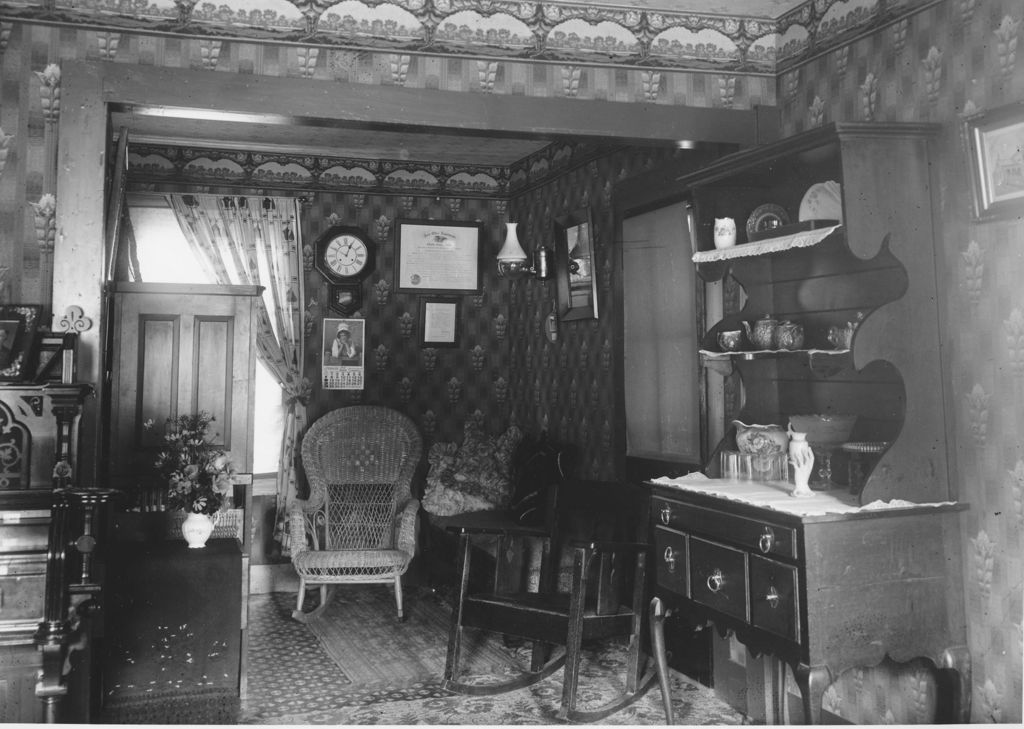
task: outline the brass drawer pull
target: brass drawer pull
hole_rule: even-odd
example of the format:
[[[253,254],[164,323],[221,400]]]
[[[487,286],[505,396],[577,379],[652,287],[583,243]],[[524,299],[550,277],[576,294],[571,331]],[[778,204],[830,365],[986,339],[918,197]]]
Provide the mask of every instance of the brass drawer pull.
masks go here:
[[[672,514],[670,505],[664,504],[660,511],[660,517],[661,521],[664,525],[668,525],[670,523]]]
[[[759,548],[762,553],[766,554],[771,552],[775,544],[775,535],[771,527],[765,526],[759,540]]]
[[[676,564],[676,559],[673,548],[669,546],[664,549],[663,559],[667,566],[669,573],[674,572]]]
[[[770,608],[775,609],[778,607],[780,600],[780,596],[774,586],[770,586],[765,599],[769,603]]]
[[[715,569],[711,575],[707,579],[706,583],[709,590],[713,593],[719,592],[725,584],[725,580],[720,569]]]

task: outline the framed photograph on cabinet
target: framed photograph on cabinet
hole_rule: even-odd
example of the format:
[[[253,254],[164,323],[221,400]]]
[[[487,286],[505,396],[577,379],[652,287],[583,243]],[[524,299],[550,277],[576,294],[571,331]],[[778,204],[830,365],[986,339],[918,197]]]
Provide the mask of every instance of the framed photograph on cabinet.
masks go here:
[[[460,346],[460,319],[461,299],[454,297],[421,297],[420,304],[419,329],[420,333],[420,343],[422,347],[442,348],[447,347],[454,348]]]
[[[40,332],[38,338],[34,380],[35,383],[55,383],[70,384],[76,381],[78,334],[73,332],[55,335],[47,332]]]
[[[989,111],[981,112],[965,119],[965,134],[968,150],[975,219],[980,220],[998,219],[1021,214],[1024,210],[1024,102],[1018,102]]]
[[[37,305],[26,305],[13,304],[0,306],[0,381],[15,382],[31,379],[35,373],[29,365],[33,361],[37,330],[41,313],[41,307]]]
[[[396,227],[396,289],[403,293],[452,294],[479,293],[482,289],[481,260],[480,254],[482,224],[474,222],[415,220],[398,220]]]

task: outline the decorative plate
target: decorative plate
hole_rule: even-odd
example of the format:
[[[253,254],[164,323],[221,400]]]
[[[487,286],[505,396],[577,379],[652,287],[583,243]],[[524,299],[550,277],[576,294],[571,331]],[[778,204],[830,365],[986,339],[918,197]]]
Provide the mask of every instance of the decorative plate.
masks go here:
[[[746,229],[748,237],[755,236],[765,237],[766,232],[785,225],[789,223],[789,215],[783,207],[776,204],[768,203],[759,206],[751,213],[746,222]]]
[[[799,210],[799,221],[814,220],[837,220],[841,223],[843,219],[841,188],[839,183],[830,180],[812,185],[803,196]]]

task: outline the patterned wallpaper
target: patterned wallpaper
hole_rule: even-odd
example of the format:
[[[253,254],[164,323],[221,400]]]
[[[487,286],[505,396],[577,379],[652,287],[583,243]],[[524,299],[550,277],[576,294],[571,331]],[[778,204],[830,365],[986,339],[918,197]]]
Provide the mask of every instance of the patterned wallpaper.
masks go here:
[[[314,386],[308,415],[310,422],[329,410],[349,403],[382,404],[407,413],[421,428],[427,450],[434,441],[461,441],[464,422],[476,418],[488,433],[498,436],[508,425],[509,373],[509,293],[491,262],[503,242],[505,202],[473,199],[328,193],[316,193],[303,208],[303,240],[306,251],[306,375]],[[481,254],[484,258],[483,293],[462,297],[461,345],[457,348],[422,348],[419,344],[419,295],[396,292],[394,279],[397,224],[398,218],[482,222]],[[312,265],[312,245],[322,231],[336,223],[363,229],[378,244],[375,272],[362,282],[364,303],[359,316],[366,320],[365,365],[365,389],[349,391],[320,390],[322,321],[341,316],[328,308],[328,284]]]
[[[662,70],[682,68],[770,74],[782,63],[813,55],[820,48],[863,31],[935,0],[902,0],[893,3],[874,0],[806,0],[794,3],[778,18],[763,17],[724,5],[702,13],[695,7],[675,10],[670,3],[645,4],[604,2],[599,4],[561,1],[471,0],[375,0],[363,3],[322,0],[223,0],[217,4],[192,0],[150,0],[130,3],[120,0],[5,0],[0,3],[0,17],[111,29],[115,44],[122,31],[154,32],[207,38],[205,61],[215,63],[224,39],[296,44],[305,72],[312,72],[324,50],[331,54],[332,63],[363,50],[393,50],[392,73],[402,74],[413,56],[479,55],[485,58],[522,59],[561,64],[594,64],[644,68],[648,82],[656,84]],[[482,84],[497,70],[498,64],[480,62]],[[578,73],[582,66],[565,65]]]
[[[953,395],[959,498],[972,506],[963,518],[964,591],[968,622],[968,643],[973,661],[972,722],[1022,722],[1022,592],[1024,529],[1024,359],[1020,343],[1024,325],[1024,222],[1020,219],[972,223],[965,152],[960,131],[961,116],[1024,99],[1024,63],[1017,54],[1024,8],[1017,0],[948,0],[782,74],[778,82],[786,134],[831,121],[864,120],[939,122],[942,126],[937,165],[943,234],[936,242],[942,265],[938,289],[949,293],[944,304],[947,328],[946,352]],[[852,721],[868,723],[919,723],[928,720],[931,687],[919,664],[898,669],[854,670],[825,695],[831,709]]]
[[[628,103],[640,101],[668,105],[746,109],[775,102],[775,77],[680,71],[660,71],[603,67],[569,67],[554,63],[530,63],[507,60],[475,60],[454,56],[399,56],[386,52],[337,50],[311,54],[300,46],[238,41],[226,42],[213,37],[132,32],[120,27],[93,27],[87,24],[57,25],[0,19],[0,238],[13,244],[0,247],[0,299],[49,305],[56,202],[57,133],[60,110],[61,64],[87,60],[278,77],[302,77],[332,82],[403,86],[409,88],[580,99],[598,99]],[[541,154],[507,170],[509,191],[531,186],[548,161]],[[28,16],[40,9],[32,2],[24,11]],[[251,174],[258,166],[246,161],[243,167]],[[0,18],[11,4],[0,2]],[[423,194],[423,190],[408,190],[408,194]],[[102,16],[112,24],[114,15]],[[156,169],[165,163],[154,160]]]
[[[531,434],[546,431],[552,439],[581,447],[578,470],[579,477],[611,480],[622,470],[615,460],[616,431],[621,421],[615,407],[613,345],[622,324],[614,303],[612,283],[616,254],[610,196],[615,182],[668,159],[672,151],[636,150],[593,161],[510,202],[509,220],[519,222],[520,239],[530,251],[541,240],[554,251],[553,219],[589,206],[592,215],[599,318],[559,322],[557,342],[550,343],[543,333],[544,320],[557,304],[555,280],[542,281],[526,278],[514,283],[511,296],[513,316],[511,326],[512,419]]]

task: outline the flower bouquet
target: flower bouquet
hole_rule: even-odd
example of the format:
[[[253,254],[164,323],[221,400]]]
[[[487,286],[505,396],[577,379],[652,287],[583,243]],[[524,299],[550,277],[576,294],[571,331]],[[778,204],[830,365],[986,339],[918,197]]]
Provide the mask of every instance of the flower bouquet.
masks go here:
[[[181,510],[186,515],[181,525],[182,534],[190,548],[203,548],[212,533],[232,487],[234,470],[228,454],[211,442],[209,430],[215,418],[204,410],[197,414],[185,415],[166,419],[165,446],[159,451],[154,466],[167,485],[166,508]],[[144,425],[152,428],[151,420]]]
[[[234,470],[229,454],[210,442],[210,427],[215,418],[203,410],[197,414],[183,415],[167,419],[167,428],[164,436],[165,446],[159,451],[154,466],[167,485],[166,506],[170,509],[180,509],[188,513],[215,515],[225,506],[227,496],[232,490]],[[146,427],[152,427],[152,421],[148,421]]]

